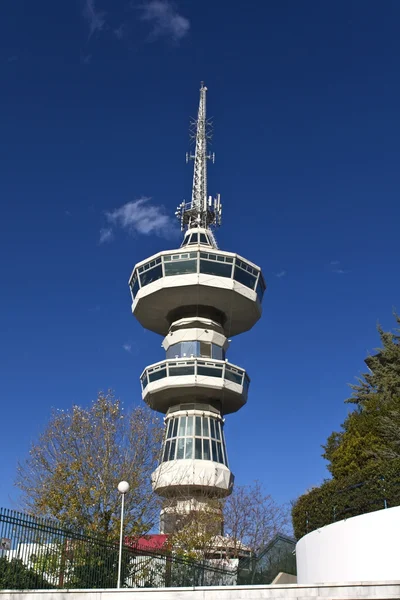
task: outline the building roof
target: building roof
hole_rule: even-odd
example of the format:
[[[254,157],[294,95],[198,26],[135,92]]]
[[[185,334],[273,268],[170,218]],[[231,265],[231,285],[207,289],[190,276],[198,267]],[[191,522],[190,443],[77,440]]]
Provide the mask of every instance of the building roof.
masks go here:
[[[124,544],[132,548],[136,548],[145,550],[150,551],[158,551],[164,549],[169,536],[165,534],[149,534],[138,538],[134,538],[126,536],[124,540]]]

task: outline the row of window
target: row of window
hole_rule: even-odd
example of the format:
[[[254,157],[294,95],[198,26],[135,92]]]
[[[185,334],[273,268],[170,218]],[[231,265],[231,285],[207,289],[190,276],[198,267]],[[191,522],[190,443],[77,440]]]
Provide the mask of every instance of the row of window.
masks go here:
[[[225,360],[225,353],[223,348],[211,342],[193,341],[184,341],[171,345],[166,352],[166,358],[169,359],[191,357],[196,357],[211,358],[219,360]]]
[[[197,359],[189,359],[187,360],[172,361],[170,360],[160,363],[153,367],[147,367],[141,376],[142,391],[146,388],[149,383],[168,377],[179,376],[194,376],[192,375],[222,378],[233,382],[243,386],[245,392],[247,393],[250,381],[246,372],[225,362],[217,362],[201,361]]]
[[[132,294],[135,297],[141,287],[145,286],[163,277],[197,273],[208,274],[228,278],[232,278],[253,290],[255,289],[260,302],[261,302],[265,289],[265,285],[261,273],[256,269],[244,261],[233,257],[207,252],[188,252],[163,256],[153,260],[140,267],[135,272],[131,284]]]
[[[169,419],[167,426],[166,439],[177,437],[190,437],[194,435],[200,437],[210,437],[213,439],[219,440],[223,439],[223,425],[220,420],[212,417],[188,415]]]
[[[198,244],[209,245],[213,245],[209,237],[209,236],[204,233],[202,233],[194,232],[193,234],[187,235],[182,244],[182,247],[188,245]]]
[[[162,459],[164,462],[172,460],[187,459],[192,459],[211,460],[228,466],[225,442],[223,431],[223,425],[219,419],[205,416],[196,416],[190,415],[172,418],[168,422],[166,436],[163,449]]]
[[[177,438],[172,440],[167,440],[164,445],[162,458],[162,462],[165,462],[173,460],[188,459],[210,460],[228,466],[224,445],[219,441],[197,438]]]

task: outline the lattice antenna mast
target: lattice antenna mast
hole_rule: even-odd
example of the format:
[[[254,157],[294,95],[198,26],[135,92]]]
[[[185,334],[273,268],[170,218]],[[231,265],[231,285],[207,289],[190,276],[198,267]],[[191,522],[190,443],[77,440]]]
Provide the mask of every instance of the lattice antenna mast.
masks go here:
[[[200,98],[197,121],[194,123],[195,127],[195,153],[187,157],[194,160],[194,167],[192,193],[192,208],[197,208],[201,213],[207,210],[207,160],[215,160],[215,155],[207,155],[207,133],[206,110],[206,96],[207,88],[202,84],[200,91]]]
[[[200,99],[197,119],[191,123],[191,136],[195,141],[195,150],[194,154],[186,153],[186,161],[194,160],[194,167],[192,193],[192,198],[191,203],[187,203],[183,202],[177,209],[176,214],[181,223],[181,229],[197,227],[209,228],[213,226],[219,226],[221,223],[222,207],[219,194],[214,198],[207,196],[207,160],[215,161],[215,153],[207,154],[207,141],[211,139],[211,123],[207,120],[206,113],[206,94],[207,90],[202,81],[200,91]]]

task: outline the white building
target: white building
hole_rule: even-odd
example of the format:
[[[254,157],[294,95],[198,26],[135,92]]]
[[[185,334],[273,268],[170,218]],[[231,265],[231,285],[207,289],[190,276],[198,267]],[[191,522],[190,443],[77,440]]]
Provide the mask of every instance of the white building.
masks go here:
[[[152,409],[165,414],[165,436],[160,464],[152,476],[153,490],[165,499],[160,519],[160,532],[169,534],[176,529],[180,516],[215,505],[215,501],[229,495],[232,490],[234,477],[229,467],[224,431],[224,416],[239,410],[247,401],[250,379],[245,369],[230,363],[226,356],[231,337],[251,329],[261,316],[261,303],[266,286],[260,268],[240,255],[218,249],[212,230],[221,223],[220,195],[213,199],[207,195],[207,160],[215,157],[207,153],[206,88],[201,84],[198,116],[195,125],[195,153],[186,157],[194,160],[192,200],[179,206],[176,214],[185,233],[181,247],[156,254],[136,264],[129,281],[132,297],[132,311],[142,326],[164,337],[165,360],[146,367],[141,376],[142,398]]]

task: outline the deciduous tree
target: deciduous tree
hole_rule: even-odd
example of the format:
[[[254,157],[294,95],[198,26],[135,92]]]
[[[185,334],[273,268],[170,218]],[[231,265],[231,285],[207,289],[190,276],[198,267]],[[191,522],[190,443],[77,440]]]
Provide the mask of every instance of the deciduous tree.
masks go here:
[[[117,538],[120,515],[120,498],[117,488],[119,480],[127,480],[131,487],[125,498],[125,531],[127,535],[140,535],[149,531],[158,518],[159,499],[151,490],[150,475],[157,465],[163,432],[157,416],[145,407],[136,407],[126,412],[110,390],[105,394],[101,393],[88,409],[75,405],[68,411],[55,410],[38,441],[32,445],[28,458],[18,466],[16,485],[22,490],[22,508],[34,515],[57,518],[63,525],[80,529],[107,538]]]

